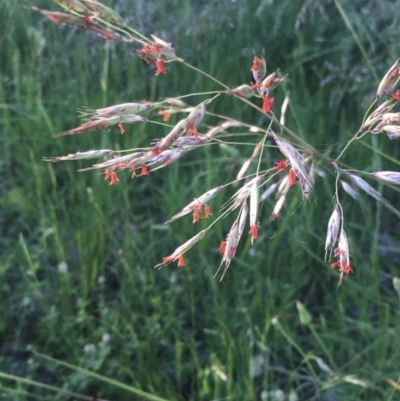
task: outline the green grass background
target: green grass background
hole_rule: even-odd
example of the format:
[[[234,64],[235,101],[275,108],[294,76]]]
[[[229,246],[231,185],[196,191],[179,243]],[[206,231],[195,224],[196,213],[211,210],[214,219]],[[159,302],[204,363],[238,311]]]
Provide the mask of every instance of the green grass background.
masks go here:
[[[269,220],[274,202],[266,201],[260,215],[260,238],[251,248],[249,239],[244,239],[223,282],[213,278],[221,257],[216,250],[235,217],[226,218],[186,256],[187,267],[179,270],[174,264],[157,271],[152,267],[206,225],[193,226],[188,216],[166,227],[162,224],[196,196],[233,179],[245,158],[252,154],[252,146],[207,147],[189,153],[184,159],[148,176],[134,179],[121,172],[119,185],[109,186],[97,172],[76,173],[88,162],[47,164],[41,158],[100,148],[124,149],[144,146],[169,131],[152,124],[129,127],[123,137],[115,129],[53,140],[50,135],[79,125],[76,109],[82,106],[94,108],[143,99],[154,101],[174,96],[219,89],[213,82],[177,63],[168,64],[168,75],[155,77],[153,69],[137,58],[131,45],[106,43],[92,34],[68,27],[57,27],[43,17],[24,8],[27,4],[54,10],[58,9],[52,1],[0,1],[0,371],[0,398],[6,400],[69,400],[88,399],[125,400],[400,400],[399,301],[391,280],[399,274],[398,219],[362,193],[357,201],[341,193],[355,274],[348,277],[337,291],[338,274],[323,261],[326,225],[333,208],[334,176],[330,173],[316,181],[315,198],[303,203],[300,193],[292,194],[279,220]],[[133,1],[107,1],[137,30],[148,36],[152,33],[173,43],[178,55],[232,87],[250,82],[252,54],[264,48],[270,73],[278,67],[290,77],[275,91],[277,113],[287,90],[291,94],[286,126],[327,156],[335,157],[358,127],[368,106],[373,99],[380,79],[400,54],[399,1],[267,1]],[[351,147],[342,162],[363,171],[398,170],[399,144],[382,136],[370,137]],[[267,120],[235,98],[220,97],[208,110],[266,128]],[[232,192],[227,189],[211,203],[214,215]],[[312,318],[306,325],[301,321],[295,301],[303,303]],[[384,195],[399,209],[398,191],[381,187]],[[282,156],[274,148],[264,155],[267,168]],[[203,124],[214,125],[219,121],[208,115]],[[187,102],[195,105],[205,97],[192,97]]]

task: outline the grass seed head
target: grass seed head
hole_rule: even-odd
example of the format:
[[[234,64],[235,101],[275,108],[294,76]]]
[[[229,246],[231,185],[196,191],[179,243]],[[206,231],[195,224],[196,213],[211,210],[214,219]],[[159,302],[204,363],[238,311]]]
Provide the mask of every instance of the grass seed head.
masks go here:
[[[111,22],[118,25],[126,27],[127,25],[126,23],[120,15],[112,9],[108,7],[97,1],[91,0],[79,0],[85,4],[86,8],[95,13],[100,17],[110,21]]]
[[[341,219],[340,209],[338,205],[336,205],[333,212],[330,217],[328,224],[326,239],[325,246],[325,261],[327,256],[328,250],[332,251],[336,243],[338,236],[340,227]]]
[[[90,10],[82,3],[84,2],[77,0],[53,0],[62,7],[67,9],[73,11],[80,13],[86,13]]]
[[[377,91],[376,98],[378,99],[384,95],[387,94],[392,91],[398,82],[400,77],[400,58],[396,60],[396,61],[388,71],[385,75],[380,83]]]
[[[254,91],[252,87],[248,85],[244,84],[245,85],[242,85],[229,91],[229,93],[231,93],[236,96],[243,98],[249,98],[253,96],[254,96]]]
[[[164,258],[162,263],[156,265],[155,268],[161,268],[161,267],[170,263],[180,258],[189,250],[193,247],[204,237],[207,232],[207,229],[204,229],[197,234],[182,245],[175,249],[175,251],[170,255]]]
[[[267,70],[267,66],[266,61],[263,54],[260,58],[254,54],[254,56],[252,64],[250,71],[252,71],[254,80],[257,82],[255,83],[261,82],[261,81],[265,75]]]
[[[387,171],[378,171],[371,174],[374,176],[378,179],[384,182],[394,185],[400,185],[400,174],[399,172]]]

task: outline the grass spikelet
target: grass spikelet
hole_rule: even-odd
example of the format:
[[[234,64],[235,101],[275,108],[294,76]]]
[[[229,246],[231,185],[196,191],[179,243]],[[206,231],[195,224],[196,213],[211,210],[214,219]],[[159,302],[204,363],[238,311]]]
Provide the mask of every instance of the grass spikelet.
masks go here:
[[[125,27],[128,25],[126,23],[120,15],[110,8],[99,2],[94,0],[81,0],[85,5],[88,10],[95,13],[100,17],[110,21],[111,22],[118,25]]]

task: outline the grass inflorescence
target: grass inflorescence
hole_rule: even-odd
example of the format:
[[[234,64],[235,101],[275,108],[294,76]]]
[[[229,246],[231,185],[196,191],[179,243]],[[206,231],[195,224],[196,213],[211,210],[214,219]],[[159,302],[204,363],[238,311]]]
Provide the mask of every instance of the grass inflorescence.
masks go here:
[[[392,225],[399,213],[397,195],[398,77],[398,32],[389,22],[395,6],[369,1],[373,14],[356,2],[255,2],[219,3],[171,2],[166,8],[139,1],[133,7],[122,1],[104,7],[96,1],[17,2],[5,1],[2,7],[10,17],[1,24],[1,78],[0,97],[3,146],[0,219],[2,224],[1,248],[3,353],[0,376],[7,399],[88,399],[211,400],[224,398],[245,400],[312,399],[395,399],[398,395],[398,307],[396,272],[398,236]],[[220,40],[213,40],[216,25]]]

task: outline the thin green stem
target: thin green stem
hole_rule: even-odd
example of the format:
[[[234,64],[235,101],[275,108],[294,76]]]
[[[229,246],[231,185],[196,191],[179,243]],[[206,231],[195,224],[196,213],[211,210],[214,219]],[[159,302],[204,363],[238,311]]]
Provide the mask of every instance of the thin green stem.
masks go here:
[[[228,90],[230,90],[230,88],[222,82],[217,79],[209,74],[186,62],[182,59],[179,59],[178,57],[177,61],[180,62],[187,67],[205,76],[211,80],[217,83],[221,86]]]

